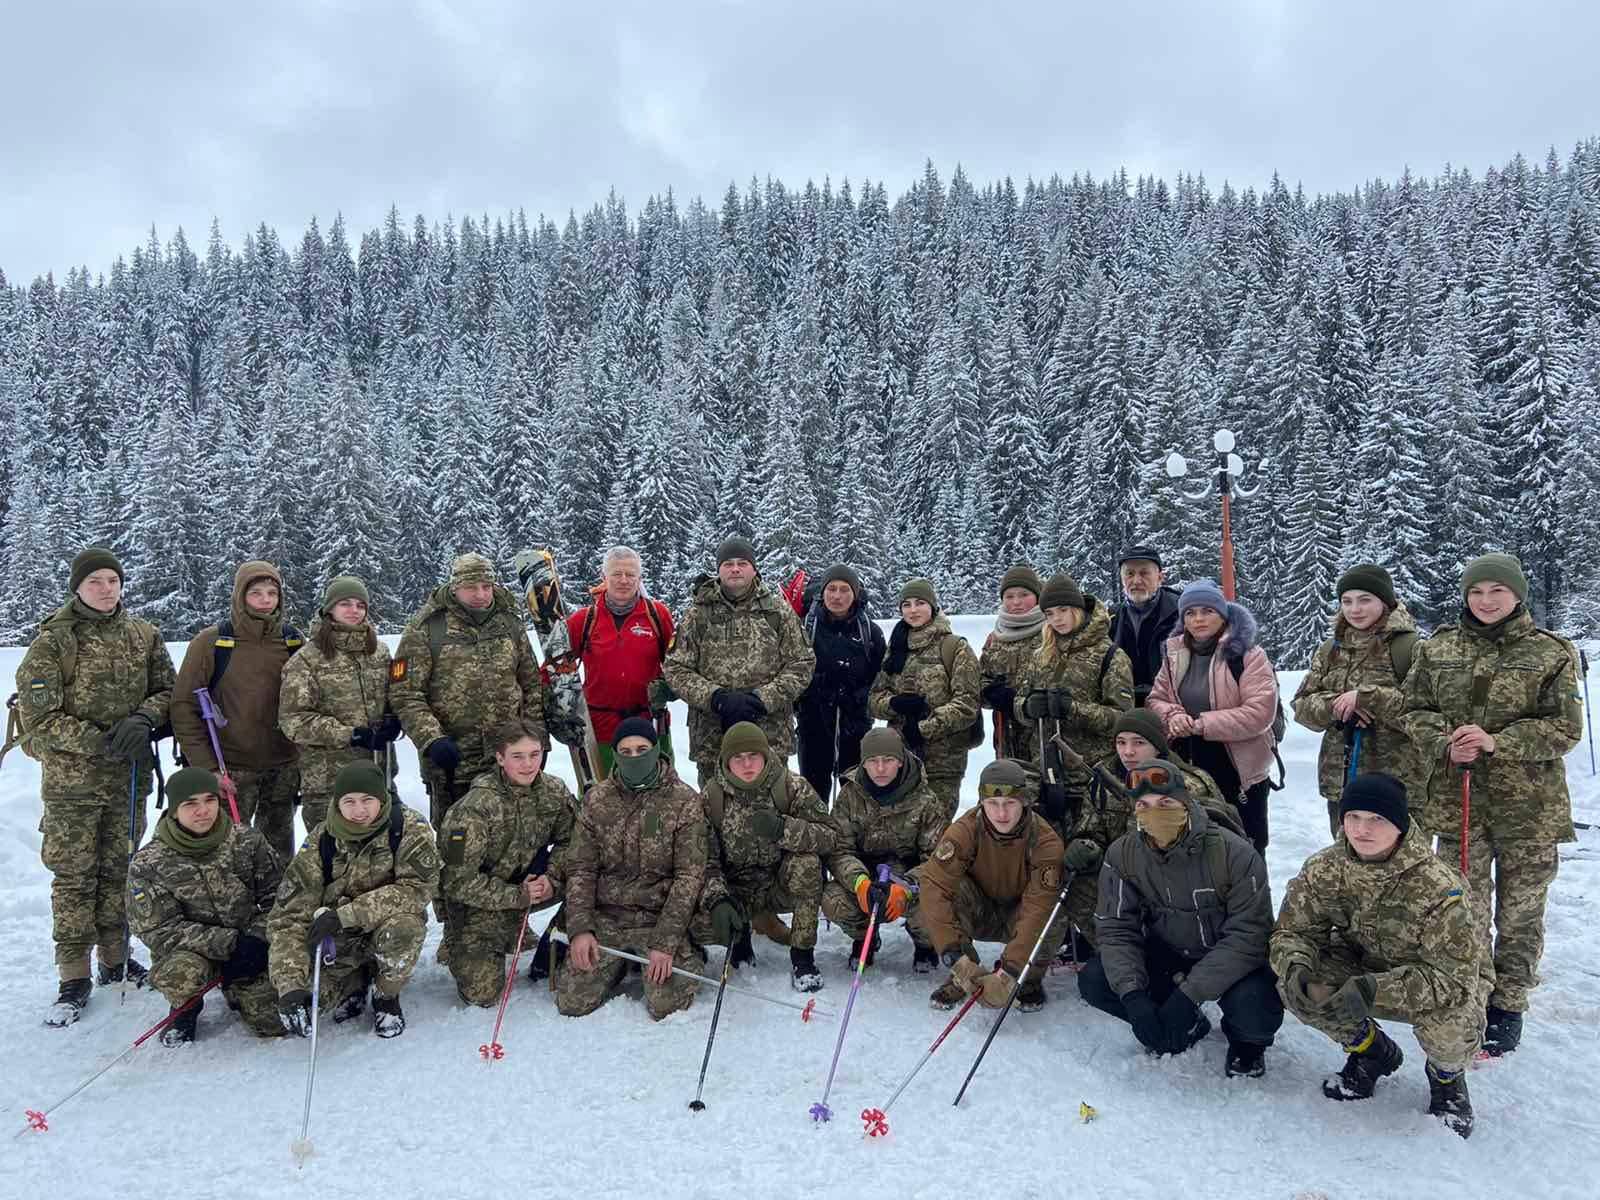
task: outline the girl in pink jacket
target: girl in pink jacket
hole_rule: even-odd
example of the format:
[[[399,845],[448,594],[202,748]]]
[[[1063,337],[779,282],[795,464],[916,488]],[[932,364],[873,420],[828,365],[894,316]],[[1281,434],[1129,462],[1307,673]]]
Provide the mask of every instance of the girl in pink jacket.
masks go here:
[[[1182,590],[1178,605],[1183,632],[1166,640],[1160,668],[1146,706],[1162,718],[1172,748],[1197,767],[1211,774],[1228,800],[1237,806],[1251,841],[1264,856],[1268,841],[1267,794],[1275,750],[1271,731],[1279,702],[1274,667],[1256,641],[1258,624],[1252,614],[1240,604],[1226,600],[1214,582],[1200,579]]]

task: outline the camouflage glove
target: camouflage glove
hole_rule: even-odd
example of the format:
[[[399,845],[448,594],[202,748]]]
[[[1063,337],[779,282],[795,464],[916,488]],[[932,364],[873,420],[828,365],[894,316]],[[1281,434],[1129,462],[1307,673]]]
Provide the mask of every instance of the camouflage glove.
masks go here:
[[[1162,1025],[1156,1005],[1147,990],[1139,989],[1121,997],[1121,1001],[1136,1037],[1144,1048],[1154,1054],[1166,1049]]]
[[[735,901],[725,897],[713,904],[709,914],[714,943],[731,947],[748,925],[748,919]]]
[[[308,952],[315,954],[324,939],[336,936],[343,928],[342,924],[336,910],[327,906],[318,909],[308,929],[306,937],[306,944]]]
[[[786,827],[785,818],[775,809],[758,809],[751,815],[750,824],[753,831],[765,841],[777,843],[782,839]]]
[[[142,714],[135,713],[123,718],[115,723],[104,737],[106,754],[142,764],[155,761],[150,741],[153,724]]]
[[[927,717],[931,710],[926,698],[917,693],[900,693],[892,696],[888,702],[891,710],[909,721],[919,721]]]
[[[1100,845],[1091,839],[1079,837],[1069,842],[1064,856],[1063,863],[1066,870],[1074,874],[1082,874],[1092,870],[1100,863],[1102,853]]]
[[[250,933],[241,933],[237,939],[234,950],[221,969],[222,988],[226,990],[236,983],[253,979],[262,974],[268,968],[268,944],[262,939]]]
[[[1290,967],[1284,979],[1284,988],[1292,1002],[1289,1007],[1297,1011],[1307,1011],[1320,1007],[1323,1002],[1316,999],[1310,994],[1311,980],[1310,971],[1303,965],[1297,964]]]
[[[1065,689],[1051,689],[1048,693],[1049,716],[1056,719],[1064,720],[1070,717],[1073,710],[1073,700],[1072,693]]]
[[[1011,712],[1016,696],[1016,690],[1006,684],[1005,679],[999,679],[984,687],[980,694],[983,704],[990,708],[1007,714]]]
[[[1180,988],[1175,988],[1159,1008],[1158,1013],[1166,1052],[1176,1054],[1185,1051],[1193,1044],[1192,1034],[1200,1015],[1198,1008]]]
[[[310,1008],[311,998],[308,990],[301,989],[289,992],[280,997],[278,1003],[278,1015],[285,1032],[292,1036],[310,1037],[312,1022]]]
[[[658,676],[647,684],[647,704],[654,711],[665,709],[669,703],[678,697],[664,677]]]
[[[1046,718],[1050,716],[1050,698],[1048,692],[1036,689],[1029,692],[1024,702],[1024,714],[1030,719],[1037,720]]]
[[[1326,1006],[1332,1013],[1353,1023],[1365,1021],[1371,1014],[1377,991],[1377,980],[1372,974],[1360,974],[1350,978],[1329,997]]]
[[[429,743],[424,752],[429,761],[434,767],[447,775],[453,774],[459,766],[461,759],[460,751],[453,738],[447,737],[440,737]]]

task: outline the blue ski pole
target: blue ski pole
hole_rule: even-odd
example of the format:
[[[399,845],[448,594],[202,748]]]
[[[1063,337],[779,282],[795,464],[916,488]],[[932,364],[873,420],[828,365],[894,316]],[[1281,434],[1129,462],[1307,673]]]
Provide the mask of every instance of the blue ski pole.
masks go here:
[[[1347,784],[1355,779],[1358,774],[1363,741],[1363,730],[1358,726],[1353,733],[1352,745],[1346,779]]]

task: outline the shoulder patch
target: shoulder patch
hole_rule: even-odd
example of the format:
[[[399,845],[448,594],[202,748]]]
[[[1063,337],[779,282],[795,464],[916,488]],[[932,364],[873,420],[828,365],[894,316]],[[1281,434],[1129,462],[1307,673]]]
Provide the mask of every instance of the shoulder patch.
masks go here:
[[[43,679],[35,679],[30,682],[29,691],[31,702],[37,705],[46,705],[49,700],[48,682]]]
[[[403,658],[396,658],[391,661],[389,668],[389,677],[391,682],[400,682],[405,678],[407,671],[407,660]]]
[[[1045,889],[1058,889],[1060,881],[1058,865],[1052,864],[1043,864],[1039,869],[1039,882]]]
[[[947,839],[940,842],[934,853],[934,859],[943,862],[948,862],[954,858],[956,851],[954,843]]]

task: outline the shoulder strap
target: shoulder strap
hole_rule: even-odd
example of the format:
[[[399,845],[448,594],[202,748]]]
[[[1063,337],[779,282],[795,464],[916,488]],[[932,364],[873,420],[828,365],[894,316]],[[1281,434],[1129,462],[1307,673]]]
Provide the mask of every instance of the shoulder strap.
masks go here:
[[[218,622],[217,633],[213,648],[213,668],[208,684],[209,690],[214,693],[227,668],[236,643],[234,626],[231,620],[226,618]]]
[[[0,742],[0,765],[8,752],[19,743],[22,731],[20,716],[17,709],[19,694],[13,691],[6,700],[7,717],[3,742]]]
[[[706,810],[714,827],[720,828],[724,813],[724,799],[720,782],[713,778],[703,789]]]
[[[1114,640],[1109,644],[1100,664],[1097,680],[1097,694],[1100,698],[1104,699],[1104,680],[1118,648],[1117,644]]]
[[[75,674],[78,641],[75,630],[69,628],[60,633],[60,642],[59,661],[63,687],[70,684]]]
[[[789,772],[786,768],[776,774],[770,789],[774,805],[778,812],[786,816],[790,815],[792,807],[792,802],[789,792]]]
[[[325,888],[331,884],[333,876],[333,860],[335,852],[335,843],[331,835],[324,829],[318,840],[318,846],[323,885]]]
[[[1225,904],[1229,887],[1226,864],[1226,844],[1223,836],[1218,830],[1208,827],[1203,837],[1204,846],[1203,851],[1211,884],[1219,902]]]
[[[940,649],[941,659],[947,678],[953,678],[954,665],[962,645],[966,645],[965,639],[951,631],[941,639]]]
[[[588,648],[597,618],[600,601],[598,599],[585,609],[585,614],[577,644],[573,651],[574,656],[581,658]]]
[[[1225,660],[1232,675],[1235,682],[1240,682],[1244,669],[1243,655],[1237,658],[1229,656],[1225,656]]]
[[[424,619],[424,626],[426,630],[431,662],[436,665],[438,656],[445,639],[447,612],[442,608],[437,608]]]
[[[1416,631],[1404,631],[1389,639],[1389,653],[1392,667],[1397,682],[1403,682],[1410,668],[1417,637]]]
[[[404,805],[397,800],[391,802],[391,812],[388,829],[388,842],[391,855],[396,855],[403,836],[405,817],[407,811]],[[324,888],[331,884],[333,876],[333,860],[336,847],[332,837],[325,828],[319,839],[318,846]]]
[[[665,606],[658,601],[646,596],[645,601],[646,614],[657,639],[659,656],[664,659],[669,648],[662,615]]]

